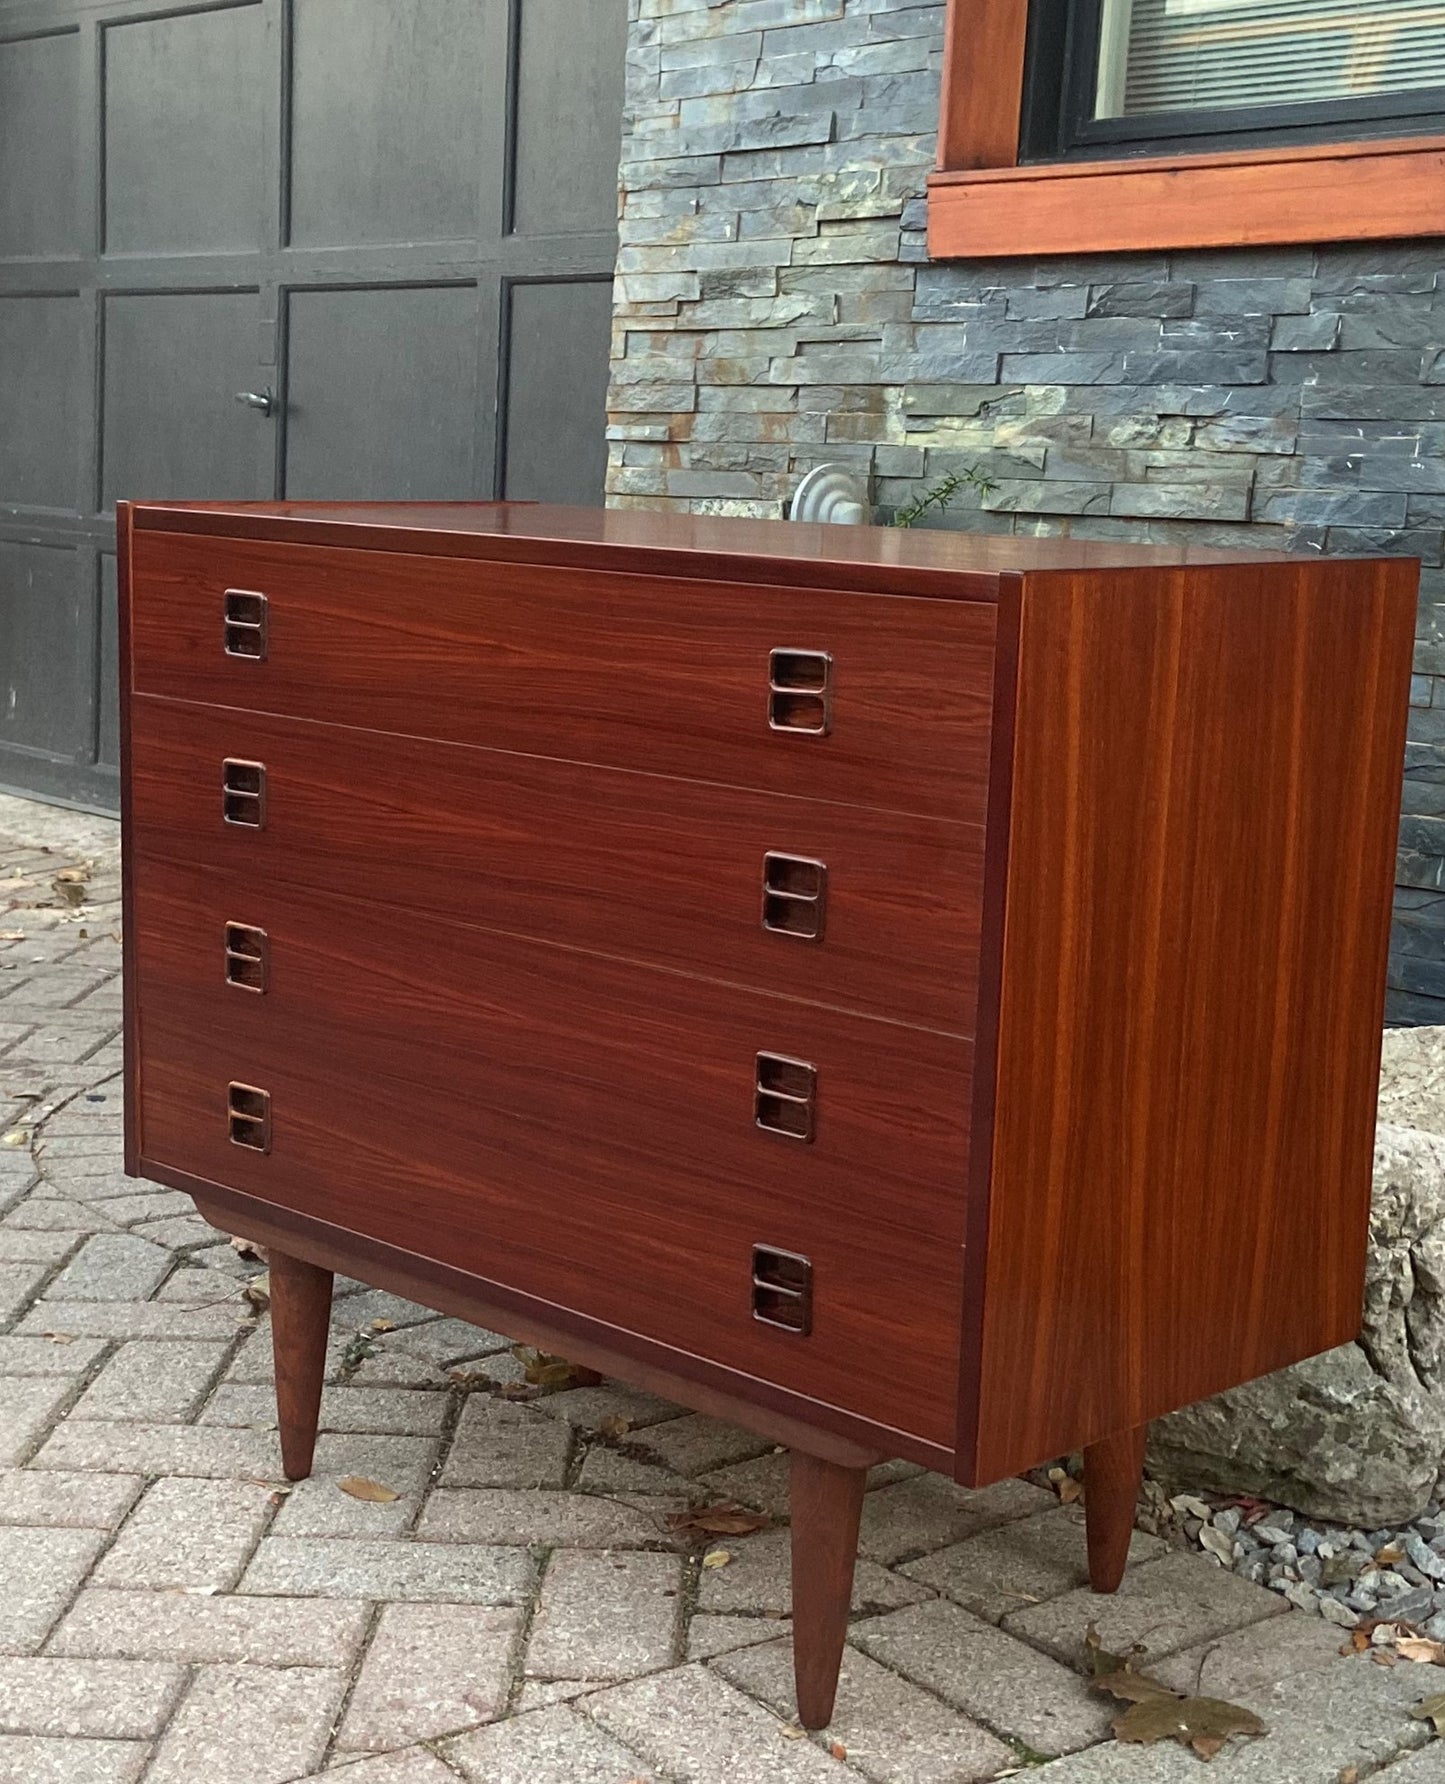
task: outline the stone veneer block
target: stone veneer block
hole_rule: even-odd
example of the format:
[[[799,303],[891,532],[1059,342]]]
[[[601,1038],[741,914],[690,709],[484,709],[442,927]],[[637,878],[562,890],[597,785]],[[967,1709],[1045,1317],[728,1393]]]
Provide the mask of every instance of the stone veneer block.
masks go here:
[[[146,1483],[141,1475],[70,1473],[26,1469],[0,1472],[0,1524],[89,1527],[108,1530],[120,1524]]]
[[[474,1394],[467,1399],[439,1484],[446,1487],[500,1487],[535,1488],[563,1486],[572,1433],[565,1422],[549,1420],[529,1407]]]
[[[147,1760],[149,1749],[147,1743],[109,1740],[59,1739],[27,1735],[0,1735],[0,1779],[6,1784],[135,1784]]]
[[[169,1478],[155,1482],[131,1516],[93,1575],[96,1585],[157,1590],[229,1590],[237,1583],[272,1513],[270,1489],[250,1482],[211,1479]]]
[[[83,1660],[32,1656],[0,1658],[0,1729],[44,1736],[119,1740],[146,1739],[159,1734],[186,1678],[182,1668],[173,1664],[118,1660]]]
[[[277,1667],[346,1667],[357,1656],[370,1620],[371,1607],[363,1602],[340,1602],[302,1598],[286,1599],[193,1596],[90,1588],[82,1592],[50,1641],[49,1653],[80,1658],[129,1658],[204,1663],[234,1662]]]
[[[119,1420],[146,1422],[182,1421],[190,1416],[225,1361],[227,1346],[221,1341],[134,1341],[124,1342],[85,1391],[71,1416],[76,1419]]]
[[[282,1596],[313,1594],[320,1597],[501,1605],[518,1602],[530,1589],[536,1568],[526,1549],[468,1544],[431,1544],[402,1540],[394,1541],[302,1539],[272,1536],[264,1540],[241,1580],[243,1594]]]
[[[72,1391],[72,1383],[67,1379],[57,1380],[40,1377],[0,1378],[0,1464],[9,1466],[26,1456]]]

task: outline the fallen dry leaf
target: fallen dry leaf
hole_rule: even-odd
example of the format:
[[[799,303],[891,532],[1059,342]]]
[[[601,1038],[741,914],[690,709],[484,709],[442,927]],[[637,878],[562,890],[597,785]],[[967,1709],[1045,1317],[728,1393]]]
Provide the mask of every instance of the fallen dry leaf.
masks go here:
[[[591,1372],[582,1371],[564,1359],[523,1345],[513,1345],[511,1353],[523,1366],[525,1382],[534,1388],[557,1389],[582,1384],[580,1377]]]
[[[26,932],[20,929],[0,930],[0,942],[16,942],[26,940]]]
[[[45,1335],[49,1341],[55,1344],[69,1344],[75,1342],[75,1335],[62,1332],[52,1332]]]
[[[377,1333],[388,1333],[397,1329],[394,1321],[383,1318],[376,1318],[370,1321],[370,1330]]]
[[[1395,1543],[1388,1543],[1376,1552],[1373,1558],[1376,1564],[1381,1567],[1393,1567],[1406,1557],[1403,1548]]]
[[[453,1367],[447,1371],[449,1379],[459,1386],[467,1388],[485,1385],[493,1385],[494,1378],[485,1370],[476,1368],[471,1369],[459,1367]]]
[[[1336,1784],[1359,1784],[1359,1772],[1357,1767],[1351,1766],[1341,1771]]]
[[[1125,1670],[1132,1670],[1135,1662],[1145,1651],[1142,1645],[1136,1644],[1124,1655],[1115,1654],[1103,1647],[1096,1625],[1091,1621],[1086,1627],[1085,1644],[1088,1668],[1091,1678],[1100,1679]]]
[[[89,872],[86,868],[72,867],[59,870],[52,882],[52,888],[64,903],[72,907],[77,907],[84,903]]]
[[[732,1559],[731,1554],[728,1550],[722,1548],[709,1551],[703,1556],[702,1565],[705,1569],[714,1570],[728,1565]]]
[[[679,1534],[742,1536],[759,1532],[769,1527],[772,1521],[767,1514],[758,1512],[731,1501],[726,1501],[698,1509],[669,1514],[668,1523]]]
[[[628,1434],[632,1429],[631,1421],[620,1415],[609,1415],[601,1420],[597,1428],[601,1435],[612,1438],[619,1438]]]
[[[265,1247],[243,1236],[231,1235],[229,1242],[231,1247],[243,1258],[254,1259],[263,1263],[268,1262],[268,1254]]]
[[[265,1310],[270,1303],[269,1272],[264,1272],[246,1283],[242,1290],[242,1297],[259,1312]]]
[[[1116,1738],[1123,1743],[1150,1744],[1172,1738],[1192,1748],[1201,1758],[1212,1759],[1234,1735],[1257,1737],[1266,1733],[1264,1724],[1251,1711],[1225,1701],[1204,1697],[1175,1698],[1170,1694],[1135,1703],[1112,1724]]]
[[[371,1503],[386,1504],[398,1501],[401,1497],[400,1493],[383,1484],[369,1478],[357,1476],[344,1476],[338,1483],[340,1490],[356,1499]]]
[[[831,1756],[840,1762],[847,1759],[847,1749],[843,1741],[833,1740],[828,1749]]]
[[[1445,1643],[1420,1636],[1405,1636],[1398,1641],[1396,1650],[1401,1658],[1417,1662],[1445,1666]]]
[[[800,1740],[805,1738],[806,1732],[799,1724],[783,1724],[780,1730],[783,1738],[790,1740]]]
[[[12,1129],[0,1136],[0,1145],[16,1148],[28,1145],[29,1136],[25,1129]]]
[[[1436,1737],[1445,1734],[1445,1692],[1431,1696],[1423,1701],[1411,1711],[1412,1719],[1430,1721]]]

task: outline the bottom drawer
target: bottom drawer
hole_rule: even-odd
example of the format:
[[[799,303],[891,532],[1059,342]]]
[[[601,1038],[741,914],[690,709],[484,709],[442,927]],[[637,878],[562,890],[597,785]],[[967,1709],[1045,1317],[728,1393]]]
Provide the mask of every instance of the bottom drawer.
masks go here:
[[[970,1049],[966,1041],[429,918],[409,919],[354,899],[241,887],[229,876],[141,859],[134,863],[141,1157],[234,1188],[478,1275],[937,1444],[953,1444]],[[779,1292],[754,1289],[755,1247],[805,1257],[811,1265],[811,1326],[806,1335],[755,1316],[796,1317],[787,1263]],[[265,993],[225,982],[226,923],[264,930],[268,954]],[[268,1109],[239,1097],[237,1138],[268,1143],[264,1152],[230,1138],[227,1087],[236,1082],[267,1094]]]

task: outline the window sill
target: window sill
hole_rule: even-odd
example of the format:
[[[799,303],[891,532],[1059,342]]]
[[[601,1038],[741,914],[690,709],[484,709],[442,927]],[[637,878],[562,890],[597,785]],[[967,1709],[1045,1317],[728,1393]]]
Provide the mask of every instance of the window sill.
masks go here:
[[[1110,251],[1241,246],[1445,235],[1445,136],[1340,144],[1296,146],[1234,152],[939,172],[928,183],[928,245],[932,258],[989,258]]]

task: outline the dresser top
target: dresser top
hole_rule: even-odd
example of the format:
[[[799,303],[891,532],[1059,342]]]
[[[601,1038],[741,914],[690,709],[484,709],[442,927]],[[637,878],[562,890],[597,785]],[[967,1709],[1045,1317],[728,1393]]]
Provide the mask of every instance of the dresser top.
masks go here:
[[[736,581],[846,587],[987,601],[995,598],[999,576],[1019,572],[1278,561],[1280,553],[1211,550],[1188,545],[1139,546],[1112,541],[978,534],[945,530],[809,524],[636,510],[612,510],[519,503],[170,503],[131,505],[132,525],[139,530],[222,535],[256,540]]]

